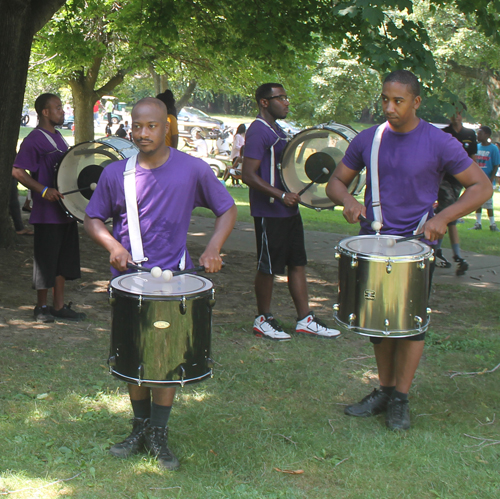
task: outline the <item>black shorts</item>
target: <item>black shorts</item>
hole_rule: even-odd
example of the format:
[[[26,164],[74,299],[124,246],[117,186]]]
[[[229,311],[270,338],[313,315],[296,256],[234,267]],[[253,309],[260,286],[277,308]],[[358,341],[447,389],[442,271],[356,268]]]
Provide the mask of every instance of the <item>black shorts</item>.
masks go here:
[[[267,274],[285,274],[285,268],[288,266],[295,267],[307,265],[307,259],[304,240],[304,233],[302,221],[300,214],[284,218],[264,217],[254,217],[255,230],[257,246],[257,267],[260,272]]]
[[[436,265],[435,260],[430,264],[429,287],[428,293],[430,298],[433,275]],[[426,334],[426,332],[420,334],[402,338],[398,338],[413,341],[424,341]],[[382,337],[370,337],[370,342],[373,344],[380,344],[384,338]]]
[[[77,223],[76,221],[65,224],[34,224],[34,256],[33,279],[33,288],[37,290],[54,288],[56,276],[61,276],[68,280],[72,280],[80,278],[79,236]]]

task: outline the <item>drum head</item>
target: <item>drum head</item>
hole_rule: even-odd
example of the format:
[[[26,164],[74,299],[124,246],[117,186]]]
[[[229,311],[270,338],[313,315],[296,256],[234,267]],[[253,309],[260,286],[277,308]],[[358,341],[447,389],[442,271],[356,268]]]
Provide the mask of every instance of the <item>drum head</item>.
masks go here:
[[[154,278],[150,273],[144,272],[127,274],[113,278],[110,284],[113,289],[129,294],[145,297],[168,299],[169,297],[196,296],[211,289],[213,285],[211,281],[200,276],[189,274],[174,276],[170,282],[166,282],[161,278]]]
[[[65,154],[56,168],[55,179],[55,187],[61,193],[81,189],[81,191],[66,195],[60,202],[65,212],[82,223],[85,215],[85,209],[93,193],[89,185],[98,182],[103,169],[110,163],[130,157],[138,153],[138,148],[130,141],[117,137],[107,137],[93,141],[81,143],[69,149]]]
[[[362,235],[347,238],[340,241],[339,245],[339,249],[343,252],[351,256],[362,256],[372,257],[376,259],[385,260],[389,258],[392,260],[420,260],[431,255],[432,249],[424,243],[416,240],[406,241],[396,244],[391,243],[399,236],[381,235]]]
[[[297,134],[287,145],[283,153],[280,171],[283,184],[289,192],[298,193],[313,182],[301,196],[301,204],[314,209],[325,209],[334,208],[334,204],[326,195],[326,185],[337,165],[341,161],[350,142],[358,134],[355,130],[347,126],[331,122],[327,124],[305,130]],[[351,194],[360,189],[359,185],[360,181],[359,174],[348,189]],[[322,171],[328,169],[328,173]]]

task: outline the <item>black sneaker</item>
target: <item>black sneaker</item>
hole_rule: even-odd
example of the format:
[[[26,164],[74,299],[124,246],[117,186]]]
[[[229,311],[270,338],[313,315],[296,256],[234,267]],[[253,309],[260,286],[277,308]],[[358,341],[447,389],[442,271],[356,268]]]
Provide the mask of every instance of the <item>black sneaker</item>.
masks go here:
[[[408,400],[402,400],[398,398],[392,398],[389,402],[387,406],[386,425],[389,429],[394,430],[406,430],[410,428],[410,419],[409,404]]]
[[[86,313],[78,313],[71,309],[72,301],[68,305],[64,305],[60,310],[55,310],[52,306],[50,309],[51,314],[55,317],[72,321],[83,321],[86,317]]]
[[[145,447],[151,455],[157,458],[160,467],[170,470],[179,470],[180,464],[177,458],[170,450],[167,445],[168,441],[168,427],[162,427],[148,426],[145,431]]]
[[[35,307],[34,310],[34,317],[37,322],[47,323],[51,323],[54,322],[54,317],[51,313],[51,311],[48,306],[44,306],[40,307]]]
[[[456,274],[457,276],[464,275],[467,270],[468,270],[469,266],[469,265],[464,259],[454,256],[454,260],[456,261],[458,265],[457,264]]]
[[[451,268],[452,264],[445,258],[442,252],[442,249],[437,249],[435,252],[435,257],[442,261],[436,262],[436,267],[443,268]]]
[[[359,417],[367,417],[376,415],[386,410],[390,396],[378,389],[374,389],[369,395],[365,397],[359,402],[345,407],[344,412],[347,415]]]
[[[145,439],[144,434],[145,429],[150,419],[134,418],[132,420],[133,428],[132,432],[125,440],[112,446],[109,451],[113,456],[121,458],[126,458],[131,455],[136,454],[144,450]]]

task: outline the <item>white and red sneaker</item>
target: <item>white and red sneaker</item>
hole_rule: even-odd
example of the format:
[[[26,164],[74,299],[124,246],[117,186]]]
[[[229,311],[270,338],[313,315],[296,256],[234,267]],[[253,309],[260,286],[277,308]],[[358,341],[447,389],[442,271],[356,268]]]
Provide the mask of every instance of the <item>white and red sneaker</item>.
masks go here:
[[[261,315],[256,317],[253,328],[254,334],[258,337],[264,337],[272,340],[279,341],[286,341],[291,339],[291,336],[283,331],[281,327],[274,317],[270,313],[265,315]]]
[[[340,331],[333,329],[328,328],[324,323],[319,320],[311,313],[304,318],[298,321],[296,327],[296,332],[302,334],[319,337],[325,338],[334,339],[341,335]]]

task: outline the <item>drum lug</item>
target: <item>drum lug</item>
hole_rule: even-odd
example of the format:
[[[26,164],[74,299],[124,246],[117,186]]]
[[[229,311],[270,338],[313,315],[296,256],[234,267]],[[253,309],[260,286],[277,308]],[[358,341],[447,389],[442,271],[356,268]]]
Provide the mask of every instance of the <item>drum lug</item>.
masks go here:
[[[139,386],[141,386],[143,377],[144,366],[141,364],[138,368],[138,372],[137,379],[138,377],[137,384]]]
[[[426,311],[427,315],[430,315],[432,312],[431,308],[426,308]]]
[[[316,212],[320,212],[323,210],[320,208],[314,208]]]
[[[181,378],[180,386],[183,387],[184,385],[185,370],[181,364],[180,368],[180,372]]]
[[[334,257],[335,255],[335,259],[337,260],[340,260],[341,258],[341,253],[337,251],[336,250]]]
[[[349,324],[352,328],[354,325],[354,321],[355,321],[357,317],[356,318],[356,314],[352,313],[349,316]]]
[[[353,257],[351,261],[351,268],[357,268],[358,266],[358,261],[356,257]]]
[[[334,304],[333,307],[334,312],[338,312],[340,308],[340,305],[338,304]]]
[[[116,357],[115,355],[108,357],[108,365],[110,369],[110,373],[112,370],[112,368],[116,366]]]
[[[429,262],[431,263],[435,261],[435,259],[434,252],[429,258]]]
[[[385,330],[384,334],[387,336],[390,335],[390,331],[389,333],[388,329],[390,325],[390,323],[389,319],[385,319],[384,322]]]
[[[420,262],[419,262],[417,266],[420,270],[421,270],[425,269],[426,265],[424,261]]]
[[[211,293],[211,298],[209,300],[208,304],[210,308],[212,308],[214,307],[216,302],[215,297],[215,290],[216,289],[212,288]]]
[[[186,313],[186,308],[187,310],[186,303],[186,298],[184,295],[181,300],[179,305],[180,313],[183,315],[187,314]]]
[[[138,303],[137,308],[138,306],[139,312],[140,312],[142,308],[142,303],[143,297],[141,296],[139,296]]]
[[[390,261],[388,261],[386,266],[386,270],[387,274],[390,274],[392,271],[392,266]]]
[[[421,317],[419,316],[414,316],[414,320],[416,323],[419,330],[421,330],[423,321]]]

